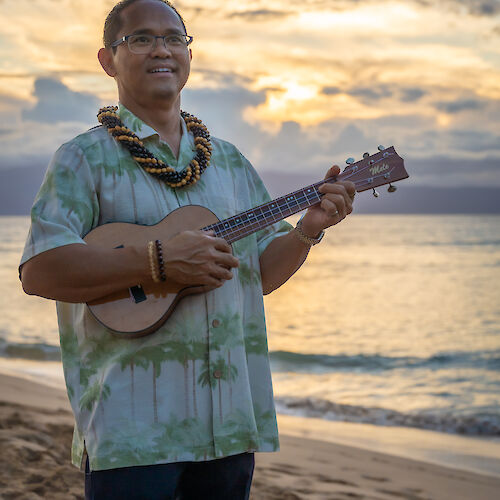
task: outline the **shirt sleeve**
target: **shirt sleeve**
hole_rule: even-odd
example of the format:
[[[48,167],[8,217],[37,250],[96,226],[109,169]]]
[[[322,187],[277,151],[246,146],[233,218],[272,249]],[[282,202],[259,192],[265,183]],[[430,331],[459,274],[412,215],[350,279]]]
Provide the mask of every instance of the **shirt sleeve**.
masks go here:
[[[31,211],[31,224],[20,265],[39,254],[58,247],[76,243],[85,244],[82,238],[97,224],[99,213],[97,195],[91,170],[83,151],[77,144],[69,143],[60,147],[52,159]]]
[[[251,208],[268,202],[272,200],[262,180],[250,162],[241,154],[244,163],[250,192],[251,202]],[[256,232],[257,239],[258,253],[260,257],[269,244],[276,238],[286,234],[294,227],[284,220],[282,220]]]

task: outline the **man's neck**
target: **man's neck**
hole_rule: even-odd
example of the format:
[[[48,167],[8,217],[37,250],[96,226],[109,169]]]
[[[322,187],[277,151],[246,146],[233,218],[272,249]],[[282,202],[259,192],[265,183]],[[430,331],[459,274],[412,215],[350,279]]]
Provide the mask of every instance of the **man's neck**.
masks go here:
[[[164,105],[163,107],[160,103],[153,108],[141,106],[134,102],[125,102],[121,101],[124,106],[136,116],[156,131],[159,135],[161,140],[167,142],[176,158],[178,158],[182,133],[182,128],[180,122],[180,103],[178,99],[173,105]]]

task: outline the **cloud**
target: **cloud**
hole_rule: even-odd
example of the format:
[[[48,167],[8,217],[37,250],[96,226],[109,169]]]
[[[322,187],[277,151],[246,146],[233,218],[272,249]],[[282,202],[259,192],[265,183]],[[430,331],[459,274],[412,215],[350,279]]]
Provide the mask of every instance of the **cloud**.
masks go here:
[[[475,99],[468,98],[466,99],[459,99],[452,101],[443,101],[434,103],[435,108],[439,110],[439,111],[443,111],[449,114],[454,114],[462,112],[460,111],[472,110],[476,110],[481,108],[485,105],[482,101]]]
[[[481,16],[492,16],[500,12],[500,3],[496,0],[454,0],[458,4],[465,4],[471,14]]]
[[[427,8],[436,9],[436,7],[442,7],[456,11],[460,11],[465,8],[467,12],[475,16],[493,16],[500,12],[500,2],[497,0],[411,0],[416,4]],[[309,0],[305,2],[302,0],[289,0],[289,5],[295,5],[300,9],[314,10],[323,9],[321,10],[340,11],[352,10],[358,7],[373,4],[379,5],[383,8],[382,4],[387,2],[376,0]]]
[[[50,157],[60,145],[85,130],[90,126],[97,124],[96,114],[100,103],[99,99],[92,94],[75,92],[56,78],[36,78],[33,94],[36,100],[34,106],[29,100],[17,99],[7,95],[0,95],[0,123],[10,124],[0,129],[0,148],[3,154],[0,160],[0,169],[29,165],[46,166]]]
[[[461,11],[465,8],[468,13],[475,16],[493,16],[500,12],[500,5],[498,0],[412,0],[416,3],[425,7],[435,8],[437,6],[441,5],[456,11]]]
[[[326,86],[321,89],[321,93],[322,93],[325,95],[336,95],[340,93],[341,93],[341,89],[339,87],[333,86]]]
[[[234,11],[227,14],[227,18],[241,18],[249,21],[258,22],[263,22],[263,21],[279,19],[287,17],[293,14],[293,12],[281,10],[263,9],[253,9],[255,10],[238,11]]]
[[[253,79],[248,76],[229,71],[218,70],[208,67],[197,67],[195,73],[194,71],[191,77],[193,79],[193,74],[203,79],[203,86],[208,87],[212,86],[219,87],[225,87],[234,85],[242,87],[253,82]]]
[[[386,85],[374,85],[369,87],[355,87],[350,89],[346,91],[346,93],[353,96],[358,97],[365,102],[370,102],[375,100],[379,100],[393,96],[393,91]]]
[[[401,100],[404,102],[413,102],[417,101],[427,93],[423,90],[419,88],[404,88],[400,90],[401,96]]]
[[[342,129],[337,138],[332,145],[335,151],[339,151],[344,153],[351,152],[350,154],[354,154],[364,147],[374,147],[374,144],[372,140],[367,138],[364,132],[360,128],[353,124],[349,124]]]
[[[285,121],[275,130],[265,128],[250,112],[265,103],[275,90],[269,86],[256,91],[252,79],[228,72],[201,69],[201,78],[195,80],[183,91],[182,108],[200,117],[208,126],[211,134],[234,143],[260,172],[281,172],[285,175],[303,175],[306,181],[310,177],[312,182],[323,176],[327,168],[335,162],[344,167],[344,160],[350,156],[359,159],[364,151],[374,153],[378,144],[394,145],[403,158],[419,158],[418,169],[412,169],[412,181],[423,183],[439,183],[442,172],[425,167],[425,158],[440,156],[447,159],[446,171],[451,182],[457,185],[471,182],[489,184],[500,168],[491,158],[500,158],[500,138],[492,126],[498,114],[492,102],[469,95],[452,101],[452,92],[435,94],[433,87],[420,89],[417,85],[375,84],[371,87],[363,83],[351,89],[346,85],[323,87],[323,94],[344,94],[354,96],[358,99],[372,99],[374,103],[392,97],[391,101],[423,102],[405,110],[404,106],[391,105],[394,114],[371,118],[367,116],[359,119],[336,118],[307,126],[291,119]],[[99,103],[96,96],[74,91],[55,78],[41,78],[36,81],[34,94],[36,102],[34,106],[28,101],[9,101],[8,97],[0,95],[0,101],[11,102],[11,107],[2,114],[10,119],[0,130],[0,143],[3,153],[0,167],[45,163],[59,145],[85,130],[87,125],[95,124],[95,113]],[[483,117],[482,126],[474,129],[467,115],[462,116],[459,109],[469,109]],[[436,107],[449,114],[450,122],[446,127],[437,126]],[[476,166],[474,171],[459,167],[465,163]],[[424,105],[430,113],[418,113]],[[455,166],[452,157],[461,159]],[[486,156],[491,157],[487,163],[483,161]]]
[[[368,103],[386,98],[392,97],[399,93],[401,102],[410,103],[417,101],[422,97],[428,93],[421,88],[413,87],[403,87],[401,88],[396,85],[381,85],[374,84],[370,86],[357,87],[342,89],[336,86],[325,86],[319,92],[324,95],[336,95],[343,93],[356,97],[358,97],[363,101]]]
[[[463,129],[465,130],[454,130],[450,132],[450,145],[453,149],[470,152],[474,152],[495,151],[500,153],[500,135],[495,135],[491,133],[482,131],[469,130]]]
[[[183,108],[199,117],[205,122],[212,134],[236,144],[243,143],[248,151],[262,140],[263,133],[257,126],[253,126],[244,119],[245,110],[250,107],[254,107],[264,102],[266,97],[264,91],[252,91],[237,83],[235,79],[230,74],[223,78],[226,84],[215,88],[187,88],[183,90],[182,104]]]
[[[44,123],[67,122],[82,122],[90,124],[95,123],[100,101],[95,95],[88,93],[74,92],[59,80],[52,78],[38,78],[35,81],[33,96],[37,99],[36,105],[31,109],[24,110],[22,114],[23,119]]]

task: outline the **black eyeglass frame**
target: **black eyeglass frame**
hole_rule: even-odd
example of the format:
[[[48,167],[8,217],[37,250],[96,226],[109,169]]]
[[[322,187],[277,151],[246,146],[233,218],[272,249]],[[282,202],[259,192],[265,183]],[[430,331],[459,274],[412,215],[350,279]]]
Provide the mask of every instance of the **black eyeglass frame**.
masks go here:
[[[166,39],[173,36],[181,36],[185,38],[186,42],[184,47],[188,47],[193,41],[194,37],[186,34],[176,34],[162,35],[140,34],[130,34],[132,35],[127,35],[113,42],[110,46],[110,48],[116,48],[121,44],[126,42],[129,49],[133,53],[134,53],[131,49],[128,41],[130,37],[137,36],[146,36],[154,38],[154,42],[152,46],[150,51],[154,50],[157,46],[157,40],[162,39],[164,46],[167,48]]]

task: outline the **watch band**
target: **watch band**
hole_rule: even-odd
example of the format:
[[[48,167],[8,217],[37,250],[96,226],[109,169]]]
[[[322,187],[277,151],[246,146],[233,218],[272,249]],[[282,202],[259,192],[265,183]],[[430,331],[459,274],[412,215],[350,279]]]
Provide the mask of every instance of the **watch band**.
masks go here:
[[[320,243],[325,233],[324,231],[321,231],[317,238],[313,238],[306,235],[302,230],[302,217],[298,222],[294,230],[294,232],[298,239],[304,243],[310,246],[316,245],[316,244]]]

